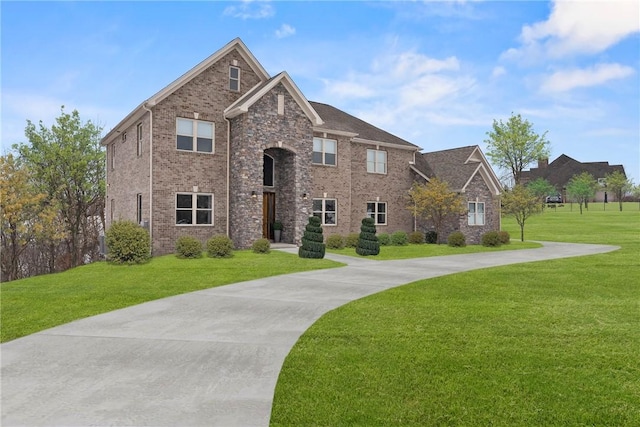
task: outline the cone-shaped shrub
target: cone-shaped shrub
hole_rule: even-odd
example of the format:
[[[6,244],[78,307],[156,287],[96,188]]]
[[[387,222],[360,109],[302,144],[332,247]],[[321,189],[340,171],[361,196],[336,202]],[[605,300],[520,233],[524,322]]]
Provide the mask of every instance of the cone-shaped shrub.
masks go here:
[[[310,216],[302,238],[302,245],[299,250],[299,257],[304,258],[324,258],[325,252],[325,247],[320,217]]]
[[[378,255],[380,250],[378,239],[376,235],[376,230],[374,220],[369,217],[362,219],[361,231],[356,249],[356,253],[363,256],[374,255]]]

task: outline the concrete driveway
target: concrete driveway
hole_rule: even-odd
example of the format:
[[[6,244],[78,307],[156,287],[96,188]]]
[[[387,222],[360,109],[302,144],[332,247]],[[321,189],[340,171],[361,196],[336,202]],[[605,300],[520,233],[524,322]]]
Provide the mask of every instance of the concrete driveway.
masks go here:
[[[602,253],[618,249],[613,246],[554,243],[544,243],[544,248],[393,261],[379,261],[330,255],[326,257],[349,263],[347,267],[285,275],[224,286],[158,300],[69,323],[1,345],[2,426],[244,426],[268,426],[274,390],[283,361],[301,334],[324,313],[359,298],[417,280],[486,267]]]

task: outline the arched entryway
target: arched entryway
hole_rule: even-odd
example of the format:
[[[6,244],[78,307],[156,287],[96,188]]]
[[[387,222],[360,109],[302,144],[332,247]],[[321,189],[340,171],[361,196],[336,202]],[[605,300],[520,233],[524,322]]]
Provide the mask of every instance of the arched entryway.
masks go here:
[[[283,148],[272,147],[264,150],[263,164],[263,237],[273,241],[274,237],[273,223],[277,221],[283,223],[282,242],[294,243],[295,215],[295,153]]]

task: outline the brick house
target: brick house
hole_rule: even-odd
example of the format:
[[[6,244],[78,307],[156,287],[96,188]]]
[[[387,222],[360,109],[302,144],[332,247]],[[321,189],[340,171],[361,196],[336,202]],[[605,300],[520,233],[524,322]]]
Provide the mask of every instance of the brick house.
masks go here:
[[[414,219],[407,207],[406,193],[415,180],[424,181],[435,174],[462,181],[450,184],[471,197],[475,210],[481,198],[484,210],[469,236],[481,235],[484,231],[499,229],[499,206],[493,203],[500,193],[499,183],[478,147],[468,147],[448,154],[420,153],[419,147],[329,105],[308,101],[285,71],[271,77],[239,38],[235,39],[137,107],[103,138],[102,143],[107,149],[107,186],[106,207],[107,227],[115,220],[132,220],[149,227],[154,256],[173,252],[176,240],[183,235],[195,236],[204,242],[215,234],[229,235],[237,248],[245,248],[261,237],[273,238],[272,224],[276,219],[284,224],[283,242],[299,243],[309,216],[315,215],[321,218],[325,235],[358,232],[362,218],[368,215],[376,220],[378,232],[413,231]],[[466,216],[451,228],[467,229],[471,221]],[[461,163],[434,164],[442,159]],[[447,170],[450,166],[458,169],[456,173]]]
[[[572,177],[581,173],[586,172],[590,174],[601,184],[592,201],[600,202],[609,201],[614,201],[614,193],[608,194],[604,185],[606,175],[607,175],[619,170],[626,178],[626,174],[623,165],[609,165],[607,161],[599,162],[580,162],[564,154],[549,163],[548,159],[539,159],[537,168],[532,168],[528,171],[522,171],[521,178],[523,183],[531,182],[539,178],[545,179],[556,188],[557,193],[562,195],[563,200],[567,200],[566,187]]]

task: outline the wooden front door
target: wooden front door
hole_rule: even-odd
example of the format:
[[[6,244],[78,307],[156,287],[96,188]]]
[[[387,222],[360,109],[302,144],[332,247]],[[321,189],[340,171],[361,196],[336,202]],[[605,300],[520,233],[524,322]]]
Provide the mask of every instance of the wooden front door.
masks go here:
[[[263,237],[269,239],[273,240],[273,223],[275,220],[275,203],[276,201],[274,192],[263,192]]]

